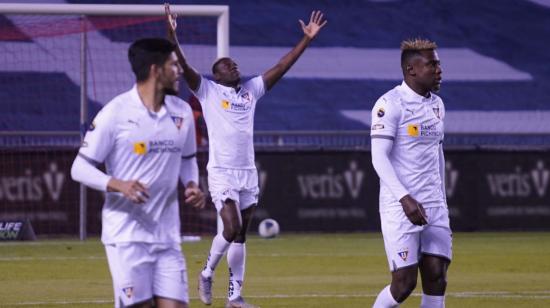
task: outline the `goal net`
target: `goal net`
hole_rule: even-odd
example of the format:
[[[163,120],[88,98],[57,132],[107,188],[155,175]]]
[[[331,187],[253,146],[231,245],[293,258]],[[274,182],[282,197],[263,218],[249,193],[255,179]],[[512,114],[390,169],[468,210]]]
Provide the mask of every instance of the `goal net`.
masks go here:
[[[103,194],[82,188],[70,179],[70,167],[79,147],[82,132],[100,108],[115,96],[131,88],[135,81],[127,57],[128,47],[134,40],[145,37],[167,37],[163,5],[132,5],[0,4],[0,221],[29,219],[37,236],[52,235],[78,235],[82,238],[100,233]],[[171,11],[183,17],[178,18],[178,36],[190,61],[200,72],[209,73],[212,62],[228,53],[228,8],[224,6],[173,5]],[[216,214],[211,203],[206,210],[195,211],[181,201],[182,234],[196,234],[213,233],[216,229]],[[200,145],[199,160],[201,171],[205,170],[207,156],[205,148]],[[195,101],[183,86],[181,97],[187,101]],[[200,106],[193,104],[196,120],[200,120]],[[207,192],[205,174],[201,174],[201,187]],[[197,133],[204,134],[204,128],[199,125]]]

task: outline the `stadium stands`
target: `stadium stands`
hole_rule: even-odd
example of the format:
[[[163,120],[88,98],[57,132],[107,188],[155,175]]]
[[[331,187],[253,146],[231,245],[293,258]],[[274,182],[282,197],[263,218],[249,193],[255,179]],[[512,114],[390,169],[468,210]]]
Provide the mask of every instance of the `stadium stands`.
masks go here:
[[[250,0],[236,1],[209,0],[196,1],[192,4],[230,4],[230,53],[241,66],[241,71],[248,76],[263,72],[287,51],[300,37],[298,19],[306,19],[312,8],[325,11],[329,21],[327,28],[286,77],[260,102],[256,116],[256,131],[353,131],[369,129],[370,109],[378,97],[401,81],[398,46],[401,40],[421,35],[436,41],[440,47],[444,82],[441,93],[448,109],[447,134],[450,145],[491,145],[513,144],[536,145],[550,144],[550,54],[547,49],[550,32],[550,8],[533,1],[502,0],[498,2],[469,0],[457,1],[398,0],[390,1],[286,1]],[[39,73],[13,67],[0,66],[0,130],[78,130],[79,111],[77,103],[67,105],[67,101],[78,101],[78,85],[70,75],[56,69],[55,61],[40,68]],[[23,77],[62,82],[62,89],[53,91],[49,98],[20,84]],[[101,31],[102,44],[128,43],[135,38],[106,29]],[[17,23],[8,16],[0,16],[0,27],[19,33]],[[109,94],[98,94],[93,111],[109,100]],[[70,0],[69,3],[127,3],[123,1],[84,1]],[[38,44],[32,38],[26,37],[15,42],[19,44]],[[114,60],[116,70],[127,71],[127,64]],[[0,50],[5,49],[15,41],[1,39]],[[209,73],[208,64],[199,64],[201,73]],[[132,1],[150,4],[149,0]],[[186,41],[192,50],[194,42]],[[121,88],[132,86],[130,81]]]

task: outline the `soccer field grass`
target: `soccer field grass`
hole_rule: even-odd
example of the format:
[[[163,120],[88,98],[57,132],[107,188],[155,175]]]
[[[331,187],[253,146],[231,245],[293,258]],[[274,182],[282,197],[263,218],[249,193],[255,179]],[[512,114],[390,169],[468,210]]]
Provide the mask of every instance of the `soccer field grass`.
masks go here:
[[[378,293],[390,280],[381,234],[377,233],[360,234],[285,234],[273,240],[266,240],[251,236],[247,244],[248,254],[244,295],[249,301],[264,307],[370,307]],[[550,233],[455,233],[453,245],[454,258],[448,274],[447,307],[550,307]],[[0,307],[109,307],[113,305],[111,283],[103,248],[98,238],[83,242],[46,240],[34,242],[0,243]],[[191,307],[205,307],[197,300],[196,277],[203,264],[209,248],[211,238],[207,237],[198,242],[182,244],[187,261],[190,284]],[[211,307],[223,307],[227,284],[227,267],[224,261],[215,275],[214,290],[215,301]],[[413,295],[400,307],[419,307],[421,289],[419,284]]]

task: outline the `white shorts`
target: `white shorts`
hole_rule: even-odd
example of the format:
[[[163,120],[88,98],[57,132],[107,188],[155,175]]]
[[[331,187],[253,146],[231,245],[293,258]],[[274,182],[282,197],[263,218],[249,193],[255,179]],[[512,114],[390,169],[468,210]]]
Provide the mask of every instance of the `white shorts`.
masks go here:
[[[246,209],[258,203],[259,188],[258,185],[258,174],[256,169],[236,169],[214,168],[208,168],[208,181],[209,189],[213,202],[216,207],[217,211],[220,211],[223,205],[222,203],[229,199],[235,201],[240,210]]]
[[[444,206],[424,208],[428,219],[428,224],[423,226],[418,226],[411,223],[402,209],[380,212],[382,232],[390,271],[394,271],[401,268],[417,264],[422,254],[437,256],[452,260],[452,232],[450,228],[448,209]]]
[[[189,302],[187,273],[185,260],[179,244],[119,243],[115,244],[105,245],[106,253],[113,282],[115,301],[115,308],[125,307],[151,299],[155,296],[187,303]]]

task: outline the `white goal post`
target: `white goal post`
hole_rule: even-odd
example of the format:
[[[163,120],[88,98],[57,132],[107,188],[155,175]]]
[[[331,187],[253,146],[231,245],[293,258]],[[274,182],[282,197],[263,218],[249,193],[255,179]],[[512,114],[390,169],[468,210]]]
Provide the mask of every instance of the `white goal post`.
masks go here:
[[[65,15],[88,16],[164,16],[165,12],[163,4],[149,5],[95,4],[55,4],[33,3],[0,3],[0,15],[10,14],[19,15]],[[196,17],[209,17],[216,18],[216,58],[229,57],[229,6],[225,5],[171,5],[171,11],[179,16]],[[80,122],[82,128],[88,119],[88,85],[87,78],[88,72],[87,35],[85,30],[80,35],[80,75],[75,77],[80,83]],[[79,236],[82,241],[87,238],[86,224],[87,220],[87,196],[86,189],[82,184],[80,188],[79,215]],[[21,134],[40,135],[45,132],[37,131],[8,131],[4,132],[0,131],[0,136],[4,135]],[[54,133],[75,135],[79,132],[67,131],[59,131]]]
[[[36,14],[59,15],[74,15],[129,16],[145,16],[164,15],[165,11],[163,5],[147,5],[99,4],[45,4],[23,3],[0,3],[0,14]],[[217,58],[229,56],[229,6],[223,5],[171,5],[170,7],[172,12],[181,16],[208,16],[217,17]]]

